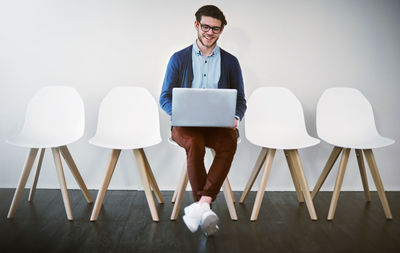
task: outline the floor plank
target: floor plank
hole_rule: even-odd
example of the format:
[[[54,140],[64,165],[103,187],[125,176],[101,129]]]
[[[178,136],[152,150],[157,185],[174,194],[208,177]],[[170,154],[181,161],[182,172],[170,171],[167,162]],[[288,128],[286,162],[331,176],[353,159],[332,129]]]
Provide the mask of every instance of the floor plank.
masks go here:
[[[314,201],[319,221],[311,221],[305,204],[299,204],[295,192],[265,192],[258,219],[255,223],[249,220],[256,193],[252,191],[243,205],[238,203],[241,192],[234,192],[239,221],[231,221],[223,194],[219,194],[212,207],[219,216],[221,229],[217,237],[204,238],[200,230],[193,234],[188,231],[182,220],[182,209],[177,221],[169,221],[173,206],[170,201],[172,197],[172,191],[162,191],[165,204],[157,204],[160,222],[153,222],[143,191],[108,191],[97,222],[89,222],[93,204],[88,204],[79,190],[69,190],[72,209],[75,220],[71,222],[67,220],[60,190],[38,189],[32,203],[27,202],[28,188],[24,192],[14,218],[9,221],[6,217],[15,189],[0,189],[0,238],[1,252],[216,252],[400,252],[400,241],[397,237],[400,233],[400,192],[386,192],[393,215],[393,220],[386,220],[383,210],[376,192],[371,192],[372,202],[366,202],[364,192],[341,192],[334,221],[326,221],[332,192],[320,192]],[[190,192],[186,192],[183,199],[182,208],[191,203],[192,197]],[[95,200],[97,192],[91,190],[90,193]]]

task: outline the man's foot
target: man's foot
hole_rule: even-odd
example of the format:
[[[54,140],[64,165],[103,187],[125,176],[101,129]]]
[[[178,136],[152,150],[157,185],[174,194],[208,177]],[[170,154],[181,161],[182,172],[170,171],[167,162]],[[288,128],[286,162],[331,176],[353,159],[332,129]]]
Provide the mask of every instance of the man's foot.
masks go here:
[[[199,226],[202,219],[203,214],[209,211],[210,211],[210,204],[203,202],[204,203],[200,203],[196,202],[192,204],[183,209],[185,214],[183,217],[183,220],[186,225],[188,228],[192,233],[196,232]]]
[[[207,237],[216,234],[219,230],[218,224],[219,220],[218,216],[211,210],[207,210],[209,211],[204,212],[201,218],[201,220],[200,225],[203,232]]]

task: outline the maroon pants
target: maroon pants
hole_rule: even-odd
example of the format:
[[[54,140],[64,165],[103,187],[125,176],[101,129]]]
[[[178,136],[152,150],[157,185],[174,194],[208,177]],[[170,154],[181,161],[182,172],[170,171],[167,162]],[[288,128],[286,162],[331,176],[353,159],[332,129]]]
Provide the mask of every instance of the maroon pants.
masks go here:
[[[172,139],[186,150],[187,158],[188,177],[191,185],[194,199],[197,201],[203,196],[208,196],[215,200],[216,196],[220,190],[223,183],[229,171],[234,155],[236,151],[238,134],[236,129],[228,128],[204,127],[172,127]],[[212,164],[207,174],[204,163],[205,147],[208,147],[214,149],[216,154]]]

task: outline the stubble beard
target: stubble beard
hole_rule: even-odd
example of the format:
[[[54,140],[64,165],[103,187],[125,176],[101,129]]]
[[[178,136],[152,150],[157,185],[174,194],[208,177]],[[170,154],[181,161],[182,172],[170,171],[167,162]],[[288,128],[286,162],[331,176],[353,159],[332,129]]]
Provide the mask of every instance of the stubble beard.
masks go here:
[[[219,38],[216,38],[214,42],[210,45],[209,46],[204,43],[203,40],[204,39],[200,33],[198,33],[198,39],[203,46],[207,48],[211,48],[214,47],[214,46],[217,42]]]

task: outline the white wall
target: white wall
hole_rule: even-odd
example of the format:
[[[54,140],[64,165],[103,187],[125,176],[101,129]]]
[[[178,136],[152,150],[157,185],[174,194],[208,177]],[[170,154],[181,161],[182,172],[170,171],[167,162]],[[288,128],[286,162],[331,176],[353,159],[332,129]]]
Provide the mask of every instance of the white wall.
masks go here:
[[[382,0],[319,1],[315,0],[287,1],[213,1],[209,2],[177,0],[167,1],[124,1],[88,0],[58,1],[0,0],[0,187],[16,187],[28,150],[6,144],[7,137],[14,135],[22,127],[26,106],[31,96],[41,87],[51,85],[69,85],[76,88],[85,102],[86,112],[86,128],[84,138],[69,147],[89,188],[98,189],[111,151],[89,145],[87,140],[94,135],[100,101],[111,88],[118,86],[135,85],[145,87],[158,99],[167,62],[172,53],[192,43],[195,39],[194,12],[204,3],[214,3],[224,11],[228,22],[219,42],[220,46],[238,57],[243,70],[247,98],[258,86],[285,86],[292,90],[302,103],[305,111],[307,129],[311,135],[316,136],[315,121],[315,110],[318,98],[326,88],[337,86],[355,87],[363,92],[373,105],[378,129],[383,135],[395,139],[397,144],[374,151],[386,190],[400,190],[400,176],[400,118],[397,110],[400,106],[400,1]],[[160,109],[163,143],[145,150],[161,190],[175,189],[184,157],[184,151],[167,143],[169,135],[169,117]],[[229,175],[234,190],[243,190],[259,151],[243,137]],[[124,151],[121,157],[110,185],[111,189],[142,189],[132,152]],[[317,146],[300,151],[309,185],[313,187],[328,157],[332,147],[324,142]],[[266,190],[294,190],[282,152],[277,152]],[[38,185],[43,188],[59,188],[51,153],[47,151]],[[343,190],[361,190],[362,186],[356,161],[352,152],[343,184]],[[336,176],[336,167],[328,178],[322,190],[332,190]],[[67,183],[72,188],[78,187],[66,168]],[[243,123],[239,128],[244,137]],[[369,175],[369,182],[374,190],[372,179]]]

